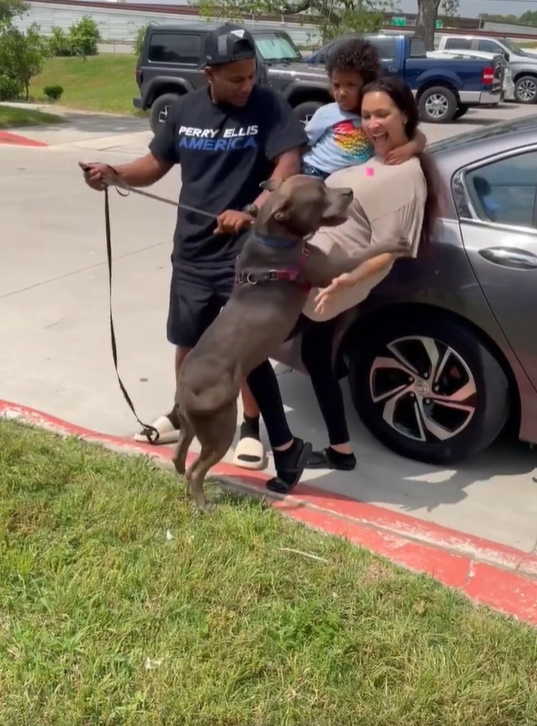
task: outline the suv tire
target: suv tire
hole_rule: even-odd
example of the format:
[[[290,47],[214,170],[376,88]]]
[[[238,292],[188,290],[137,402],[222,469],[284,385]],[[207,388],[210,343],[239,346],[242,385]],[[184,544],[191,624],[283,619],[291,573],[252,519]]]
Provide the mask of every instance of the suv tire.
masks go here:
[[[458,106],[458,100],[454,92],[447,87],[439,86],[426,89],[419,98],[418,104],[421,121],[432,123],[446,123],[452,121],[455,117]]]
[[[443,315],[425,315],[398,322],[376,325],[367,345],[358,343],[349,353],[349,383],[354,405],[363,423],[376,438],[395,453],[417,461],[446,466],[485,449],[497,438],[507,422],[510,408],[508,380],[500,364],[474,333],[461,323]],[[420,372],[421,376],[408,372],[408,363]]]
[[[322,107],[324,104],[320,102],[310,101],[312,102],[305,102],[298,105],[293,109],[295,114],[303,124],[305,126],[318,109]]]
[[[535,104],[537,101],[537,78],[530,75],[525,75],[517,79],[514,90],[514,98],[517,103],[526,104]]]
[[[149,119],[151,129],[155,135],[166,120],[168,109],[172,106],[176,104],[180,97],[180,94],[170,93],[166,93],[155,98],[151,106]]]

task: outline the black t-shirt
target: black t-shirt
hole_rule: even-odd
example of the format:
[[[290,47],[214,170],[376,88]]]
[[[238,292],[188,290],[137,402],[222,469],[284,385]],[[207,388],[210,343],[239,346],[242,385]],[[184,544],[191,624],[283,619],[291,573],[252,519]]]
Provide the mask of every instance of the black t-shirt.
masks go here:
[[[228,209],[240,210],[254,201],[261,192],[259,185],[271,175],[276,157],[287,151],[297,148],[307,143],[307,137],[303,127],[284,98],[269,89],[255,86],[246,106],[242,107],[213,103],[207,87],[181,97],[162,128],[148,146],[154,157],[181,165],[182,184],[179,201],[189,206],[203,209],[216,215]],[[202,273],[204,278],[218,276],[219,269],[228,273],[234,263],[244,236],[214,235],[216,221],[200,214],[179,208],[174,239],[173,264],[181,269]]]

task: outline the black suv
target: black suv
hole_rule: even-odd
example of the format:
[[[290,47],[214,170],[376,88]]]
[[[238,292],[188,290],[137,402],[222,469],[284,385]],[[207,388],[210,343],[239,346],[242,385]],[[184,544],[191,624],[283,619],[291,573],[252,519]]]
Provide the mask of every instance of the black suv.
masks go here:
[[[201,60],[204,56],[203,47],[206,37],[212,28],[207,25],[196,27],[188,27],[173,25],[148,26],[136,69],[136,80],[141,96],[132,100],[136,109],[150,110],[150,124],[154,133],[165,120],[169,109],[181,95],[207,84]],[[287,33],[277,30],[249,30],[256,43],[258,59],[258,83],[269,86],[282,93],[301,120],[306,123],[318,108],[331,100],[328,79],[323,68],[313,67],[303,63],[301,54]]]

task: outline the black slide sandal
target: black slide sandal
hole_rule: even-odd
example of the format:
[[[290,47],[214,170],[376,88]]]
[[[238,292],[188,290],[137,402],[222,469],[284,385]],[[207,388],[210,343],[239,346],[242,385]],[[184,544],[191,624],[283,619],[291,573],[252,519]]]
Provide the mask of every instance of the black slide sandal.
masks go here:
[[[311,443],[303,441],[295,437],[294,441],[296,446],[300,442],[301,449],[296,461],[292,467],[285,469],[282,468],[281,473],[289,474],[290,481],[286,481],[278,475],[269,480],[266,484],[267,490],[280,494],[288,494],[299,482],[306,467],[307,462],[312,452],[313,448]]]

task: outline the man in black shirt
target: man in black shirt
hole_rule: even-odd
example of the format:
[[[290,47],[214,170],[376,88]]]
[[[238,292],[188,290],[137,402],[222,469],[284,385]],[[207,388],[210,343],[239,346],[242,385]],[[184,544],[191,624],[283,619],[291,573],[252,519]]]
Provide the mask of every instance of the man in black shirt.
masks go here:
[[[259,191],[259,184],[268,178],[283,179],[300,172],[300,149],[308,143],[305,131],[285,100],[270,89],[256,86],[256,51],[253,39],[247,31],[235,25],[225,25],[206,36],[205,56],[208,87],[183,95],[169,113],[165,124],[149,144],[149,154],[139,159],[114,169],[129,186],[148,186],[159,180],[177,164],[181,166],[182,185],[179,202],[188,206],[200,208],[217,216],[216,222],[205,215],[179,208],[172,255],[172,273],[167,331],[168,340],[176,346],[176,373],[187,354],[216,317],[230,295],[234,281],[234,264],[248,229],[268,193]],[[241,429],[241,440],[259,441],[259,409],[245,383],[242,392],[245,416]],[[85,180],[93,189],[101,189],[113,179],[113,172],[104,164],[91,163],[85,166]],[[179,423],[173,411],[154,422],[162,444],[177,440]],[[235,462],[248,468],[258,468],[265,459],[262,446],[256,455],[244,455]],[[134,437],[145,441],[142,433]]]

